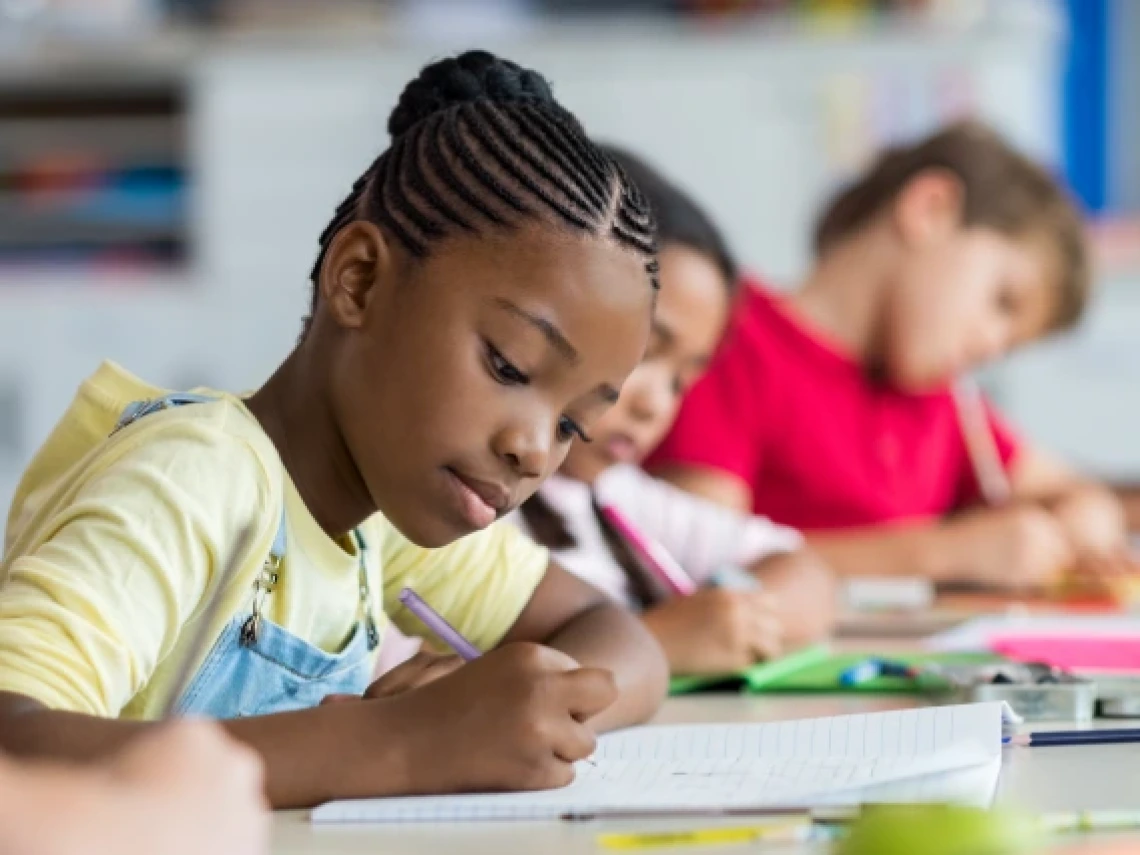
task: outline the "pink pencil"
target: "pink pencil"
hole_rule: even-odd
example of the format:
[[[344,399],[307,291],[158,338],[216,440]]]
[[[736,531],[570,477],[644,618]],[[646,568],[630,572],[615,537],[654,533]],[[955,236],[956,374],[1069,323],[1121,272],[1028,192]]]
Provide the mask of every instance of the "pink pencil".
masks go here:
[[[697,585],[680,566],[662,545],[638,530],[622,513],[612,506],[602,505],[600,511],[607,521],[638,555],[658,580],[676,596],[689,596],[697,591]]]

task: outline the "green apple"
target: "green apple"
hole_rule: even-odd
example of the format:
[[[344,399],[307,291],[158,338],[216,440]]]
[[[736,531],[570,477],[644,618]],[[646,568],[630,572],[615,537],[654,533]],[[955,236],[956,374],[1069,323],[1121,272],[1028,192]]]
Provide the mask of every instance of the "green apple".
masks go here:
[[[867,807],[836,851],[836,855],[1016,855],[1037,851],[1043,844],[1043,837],[1033,816],[1009,811],[992,811],[949,805],[885,805]]]

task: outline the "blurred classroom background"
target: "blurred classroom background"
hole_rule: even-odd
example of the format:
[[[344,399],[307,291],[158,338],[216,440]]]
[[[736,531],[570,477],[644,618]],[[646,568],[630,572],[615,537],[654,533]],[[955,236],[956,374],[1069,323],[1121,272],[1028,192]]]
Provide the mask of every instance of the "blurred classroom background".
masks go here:
[[[320,232],[357,174],[386,146],[385,120],[402,86],[427,60],[478,45],[541,69],[594,135],[642,151],[708,203],[748,265],[775,282],[794,282],[806,266],[808,225],[818,202],[884,144],[920,134],[952,116],[978,114],[1066,177],[1087,208],[1101,263],[1099,301],[1086,323],[1070,337],[1025,353],[987,375],[986,383],[1021,427],[1092,471],[1121,480],[1140,480],[1140,36],[1140,2],[1121,0],[501,0],[0,0],[0,502],[5,506],[23,465],[66,406],[78,382],[106,357],[173,389],[201,384],[240,389],[258,384],[294,343],[310,296],[307,279]]]

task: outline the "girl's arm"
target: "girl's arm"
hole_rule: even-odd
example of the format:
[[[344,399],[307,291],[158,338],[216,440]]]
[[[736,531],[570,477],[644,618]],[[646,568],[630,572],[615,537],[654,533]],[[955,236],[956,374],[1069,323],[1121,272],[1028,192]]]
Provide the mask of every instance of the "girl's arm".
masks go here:
[[[267,850],[270,822],[262,793],[261,767],[253,754],[225,739],[217,725],[205,722],[182,722],[158,729],[151,737],[139,741],[104,764],[81,766],[66,764],[13,764],[0,759],[0,851],[26,854],[82,851],[94,855],[133,855],[154,851],[156,839],[163,839],[162,851],[174,855],[220,851],[243,855],[258,855]]]
[[[665,464],[654,469],[653,474],[683,490],[710,501],[741,512],[750,512],[752,508],[752,495],[750,487],[743,479],[724,470],[707,467],[678,464]]]
[[[938,582],[963,582],[1015,589],[1047,586],[1058,581],[1065,570],[1073,565],[1076,556],[1060,524],[1048,511],[1036,505],[1019,503],[996,509],[983,508],[967,512],[948,520],[889,525],[809,536],[809,545],[841,576],[918,576]]]
[[[371,720],[371,727],[385,728],[385,711],[369,709],[376,704],[354,704],[324,707],[294,713],[239,719],[222,723],[229,734],[258,752],[266,763],[268,795],[275,807],[310,805],[337,796],[334,769],[339,765],[348,772],[353,766],[348,738],[351,733],[361,734],[365,719]],[[0,692],[0,751],[28,759],[71,762],[105,762],[137,741],[148,737],[160,727],[158,723],[106,718],[50,709],[28,697]],[[370,762],[379,764],[375,777],[390,780],[393,792],[401,790],[397,751],[371,758]]]
[[[503,642],[529,641],[543,644],[565,653],[582,665],[605,669],[613,673],[618,691],[617,701],[590,722],[597,730],[607,730],[645,721],[655,713],[664,699],[668,683],[668,666],[659,645],[636,617],[572,574],[552,562],[529,602]]]
[[[641,530],[659,542],[697,583],[705,583],[726,564],[752,571],[770,597],[759,599],[748,597],[703,598],[703,603],[687,608],[678,603],[644,616],[667,651],[674,671],[683,671],[679,663],[692,664],[691,647],[709,641],[719,650],[733,650],[738,660],[744,651],[772,653],[770,623],[750,614],[742,617],[749,624],[718,642],[709,622],[722,623],[729,627],[743,624],[739,610],[765,612],[777,625],[776,637],[793,646],[825,638],[834,624],[836,592],[832,575],[821,559],[804,549],[801,534],[762,517],[714,503],[632,467],[617,467],[604,474],[597,485],[599,500],[612,502]],[[701,662],[720,662],[721,655],[701,656]]]
[[[638,657],[607,657],[606,662],[628,686],[620,701],[609,671],[583,667],[563,653],[533,644],[509,644],[426,686],[391,697],[325,705],[299,711],[230,720],[221,724],[233,738],[257,751],[264,763],[267,798],[275,808],[309,807],[332,799],[457,792],[544,789],[563,786],[574,780],[573,763],[592,754],[595,743],[593,719],[607,709],[602,726],[616,725],[638,714],[637,701],[655,707],[656,702],[637,692],[643,684],[627,673]],[[72,761],[102,760],[142,739],[161,725],[52,710],[30,698],[0,692],[0,749],[19,756]],[[604,607],[578,615],[553,634],[552,642],[575,650],[584,661],[613,644],[601,641],[594,645],[582,640],[583,634],[613,632],[620,643],[631,619],[625,614],[615,621]],[[653,654],[643,661],[652,668]]]
[[[660,544],[698,584],[704,583],[726,564],[757,570],[769,556],[794,552],[802,547],[803,539],[797,531],[774,523],[763,517],[729,508],[690,493],[634,467],[622,466],[610,469],[599,478],[596,490],[599,502],[613,504],[635,527]]]

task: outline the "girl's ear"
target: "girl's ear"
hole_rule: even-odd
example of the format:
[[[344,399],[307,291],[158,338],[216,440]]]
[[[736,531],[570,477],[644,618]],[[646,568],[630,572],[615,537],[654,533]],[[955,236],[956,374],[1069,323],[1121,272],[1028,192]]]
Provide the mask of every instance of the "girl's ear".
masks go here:
[[[942,240],[962,226],[965,201],[965,188],[960,178],[952,170],[941,168],[930,168],[917,173],[900,190],[893,204],[892,221],[895,229],[904,244],[918,246]]]
[[[330,317],[342,328],[358,328],[363,325],[368,304],[392,285],[392,253],[388,240],[377,226],[370,222],[357,220],[344,227],[335,235],[322,264],[319,281],[320,299]]]

